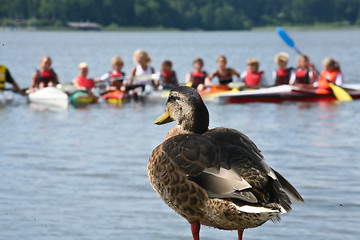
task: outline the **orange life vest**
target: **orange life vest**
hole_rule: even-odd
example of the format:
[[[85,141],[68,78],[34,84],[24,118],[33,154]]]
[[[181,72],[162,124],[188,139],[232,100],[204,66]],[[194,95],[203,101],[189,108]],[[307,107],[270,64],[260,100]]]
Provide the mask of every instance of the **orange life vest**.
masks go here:
[[[95,83],[93,79],[89,79],[82,76],[78,76],[77,79],[78,77],[78,82],[79,86],[84,87],[88,89],[94,88],[95,87]]]
[[[251,86],[255,86],[260,84],[261,78],[264,72],[262,71],[255,73],[250,72],[252,71],[247,70],[246,76],[245,76],[244,80],[246,84],[246,85]]]
[[[328,81],[327,80],[335,84],[335,81],[337,76],[340,72],[339,70],[335,70],[331,72],[325,70],[321,72],[321,73],[318,80],[318,88],[316,91],[316,93],[321,94],[327,94],[331,92],[330,89],[331,89]]]

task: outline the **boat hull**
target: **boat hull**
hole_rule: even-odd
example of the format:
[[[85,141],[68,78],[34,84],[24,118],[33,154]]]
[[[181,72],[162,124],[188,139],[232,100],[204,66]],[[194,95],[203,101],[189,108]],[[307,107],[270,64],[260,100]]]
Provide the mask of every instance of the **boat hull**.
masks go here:
[[[113,104],[117,106],[120,106],[130,101],[130,96],[128,93],[120,91],[121,90],[116,90],[104,94],[102,97],[107,103]]]
[[[89,104],[96,103],[98,99],[99,98],[95,96],[86,91],[81,90],[77,90],[72,94],[70,96],[70,103],[77,107],[83,107],[88,105]]]
[[[338,99],[332,94],[316,94],[314,90],[310,89],[302,89],[295,86],[283,85],[279,86],[261,89],[241,91],[233,93],[226,93],[218,96],[219,102],[224,103],[248,103],[255,102],[274,103],[288,101],[300,101],[304,102],[325,101],[333,101]],[[351,95],[353,99],[360,99],[360,90],[346,90]]]
[[[67,108],[69,100],[68,95],[61,90],[57,88],[53,87],[45,87],[47,88],[40,89],[35,92],[28,95],[29,102],[38,104],[47,105],[52,107]]]

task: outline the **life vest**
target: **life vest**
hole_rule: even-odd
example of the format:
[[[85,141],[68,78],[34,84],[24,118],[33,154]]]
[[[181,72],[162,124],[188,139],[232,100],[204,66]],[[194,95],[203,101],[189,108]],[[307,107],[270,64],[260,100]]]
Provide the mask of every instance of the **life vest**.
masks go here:
[[[84,87],[88,89],[94,88],[95,87],[95,83],[93,79],[89,79],[82,76],[78,76],[77,79],[78,77],[78,82],[79,86]]]
[[[291,68],[288,68],[284,70],[277,69],[276,74],[275,85],[280,85],[289,84],[290,76],[290,74],[293,68],[289,67]]]
[[[172,72],[162,72],[160,76],[160,84],[166,89],[170,89],[174,87],[178,86],[176,75],[174,71],[170,71]]]
[[[307,69],[296,68],[296,72],[295,70],[296,76],[296,81],[295,81],[296,83],[305,84],[310,84],[309,70]]]
[[[118,72],[112,71],[108,74],[110,74],[110,78],[113,80],[118,81],[122,81],[124,76],[125,76],[125,73],[123,72]]]
[[[5,88],[6,76],[6,72],[7,70],[5,65],[0,65],[0,89],[4,89]]]
[[[206,72],[204,71],[200,72],[191,72],[191,82],[193,83],[192,86],[193,88],[197,88],[198,85],[203,84],[204,84],[206,75]]]
[[[253,73],[250,71],[248,69],[245,77],[244,80],[246,84],[246,85],[251,86],[259,85],[261,80],[261,78],[264,72],[262,71],[255,73]]]
[[[217,78],[218,76],[219,82],[221,85],[225,85],[233,81],[232,76],[231,69],[229,68],[227,69],[226,70],[226,75],[220,75],[219,69],[216,74]]]
[[[108,74],[110,74],[110,79],[112,83],[112,85],[116,87],[116,88],[120,88],[121,87],[124,80],[125,73],[123,72],[118,72],[112,71]]]
[[[44,71],[36,70],[37,75],[38,79],[38,84],[43,83],[44,83],[44,87],[47,87],[50,82],[55,83],[55,73],[52,68],[48,71]]]
[[[337,76],[340,72],[341,71],[337,70],[330,72],[329,72],[325,70],[321,72],[321,73],[318,80],[318,88],[316,89],[316,93],[321,94],[327,94],[331,92],[330,89],[331,89],[330,86],[329,82],[327,80],[335,84],[335,81]]]

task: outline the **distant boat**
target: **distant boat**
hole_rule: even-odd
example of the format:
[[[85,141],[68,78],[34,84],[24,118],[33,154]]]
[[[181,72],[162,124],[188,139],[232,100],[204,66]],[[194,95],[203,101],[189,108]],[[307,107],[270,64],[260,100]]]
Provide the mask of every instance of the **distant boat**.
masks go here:
[[[67,25],[70,27],[75,28],[81,30],[100,30],[101,26],[100,24],[87,21],[85,22],[67,22]]]

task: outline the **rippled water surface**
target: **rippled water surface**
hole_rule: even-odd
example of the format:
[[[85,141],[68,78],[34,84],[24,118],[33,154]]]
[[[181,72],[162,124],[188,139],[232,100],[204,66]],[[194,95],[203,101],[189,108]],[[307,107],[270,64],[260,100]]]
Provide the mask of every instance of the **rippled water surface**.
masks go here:
[[[21,96],[15,96],[13,103],[0,110],[0,239],[191,239],[189,224],[164,204],[152,189],[148,181],[146,168],[150,152],[160,143],[173,124],[157,126],[152,123],[164,110],[164,103],[131,103],[118,108],[102,103],[83,109],[70,108],[64,111],[41,110],[29,104]],[[280,223],[269,222],[259,228],[246,230],[243,239],[358,239],[360,218],[360,157],[359,140],[360,100],[348,103],[302,103],[223,105],[208,104],[210,115],[210,127],[225,126],[240,130],[249,136],[263,152],[268,163],[286,177],[302,194],[306,202],[302,205],[293,205],[293,211],[283,217]],[[223,53],[229,58],[229,65],[243,71],[246,59],[253,56],[258,57],[269,76],[273,66],[273,56],[279,51],[289,51],[294,64],[297,56],[284,45],[274,32],[176,32],[165,33],[45,32],[0,32],[0,62],[9,66],[12,74],[22,87],[26,87],[41,56],[47,54],[53,57],[54,67],[62,81],[68,81],[76,76],[76,66],[81,61],[88,61],[91,73],[95,78],[108,70],[111,57],[119,53],[125,60],[125,71],[129,72],[132,65],[132,52],[138,48],[147,49],[153,58],[153,65],[157,70],[162,60],[170,58],[182,80],[191,67],[192,59],[201,55],[204,59],[208,70],[215,68],[216,57]],[[360,56],[360,31],[330,31],[308,32],[289,32],[304,52],[308,52],[319,67],[323,58],[330,55],[340,60],[347,82],[360,83],[360,75],[357,70]],[[201,233],[203,239],[236,239],[236,233],[203,227]]]

